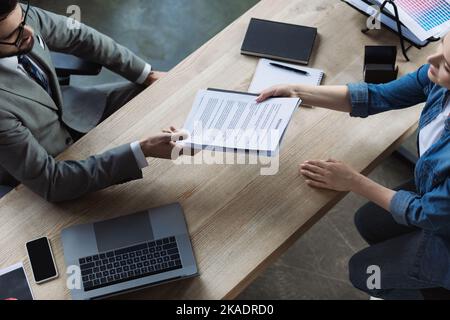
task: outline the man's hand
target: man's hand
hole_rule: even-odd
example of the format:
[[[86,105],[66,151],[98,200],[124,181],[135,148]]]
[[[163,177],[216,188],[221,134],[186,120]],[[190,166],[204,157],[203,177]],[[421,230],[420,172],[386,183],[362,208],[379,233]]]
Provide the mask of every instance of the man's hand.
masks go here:
[[[149,86],[150,86],[157,81],[162,78],[167,74],[166,72],[152,71],[147,78],[144,83],[144,85]]]
[[[308,161],[300,166],[300,174],[304,176],[308,185],[315,188],[328,189],[347,192],[350,191],[356,191],[363,177],[362,175],[343,163],[335,160],[329,160],[327,161]]]
[[[182,155],[182,148],[175,142],[181,141],[188,138],[187,132],[179,131],[173,127],[171,127],[170,130],[165,130],[160,134],[141,141],[140,145],[145,157],[149,158],[150,157],[155,158],[176,160],[180,156]]]

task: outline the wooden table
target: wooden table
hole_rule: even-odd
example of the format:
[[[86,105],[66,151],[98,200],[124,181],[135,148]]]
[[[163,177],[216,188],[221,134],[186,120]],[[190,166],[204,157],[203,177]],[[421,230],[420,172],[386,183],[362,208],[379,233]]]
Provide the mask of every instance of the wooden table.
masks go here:
[[[60,234],[62,229],[71,226],[125,215],[144,209],[179,201],[184,208],[200,271],[200,277],[130,294],[125,298],[144,299],[233,299],[345,195],[337,193],[310,189],[298,175],[298,164],[309,159],[325,159],[331,157],[344,161],[360,171],[367,173],[415,130],[421,110],[419,106],[405,111],[392,112],[367,119],[353,119],[346,114],[320,109],[302,109],[295,115],[282,146],[279,173],[274,176],[260,176],[260,166],[230,165],[188,165],[178,166],[169,161],[152,160],[143,180],[111,188],[76,201],[57,205],[47,203],[22,186],[0,201],[0,269],[23,260],[30,278],[31,274],[24,245],[27,241],[45,235],[51,239],[61,276],[58,280],[32,288],[37,299],[66,299],[70,297],[65,285],[66,277]],[[240,55],[240,48],[251,16],[318,27],[320,36],[310,65],[326,70],[325,84],[343,84],[361,80],[364,44],[397,44],[397,38],[389,32],[376,32],[367,36],[359,32],[367,19],[338,0],[263,0],[249,11],[173,69],[168,76],[147,90],[62,155],[60,159],[82,159],[119,145],[143,138],[171,125],[182,126],[190,110],[197,90],[208,87],[247,90],[256,67],[257,59]],[[410,53],[412,63],[406,63],[399,55],[401,74],[415,70],[435,48],[430,46],[420,51],[414,48]]]

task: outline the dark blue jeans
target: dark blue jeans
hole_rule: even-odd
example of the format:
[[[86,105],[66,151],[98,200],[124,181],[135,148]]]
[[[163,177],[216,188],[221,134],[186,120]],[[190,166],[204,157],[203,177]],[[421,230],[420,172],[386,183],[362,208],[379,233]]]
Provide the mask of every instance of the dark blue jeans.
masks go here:
[[[360,209],[355,216],[355,224],[360,234],[370,246],[353,256],[349,263],[349,270],[350,280],[354,286],[372,296],[388,300],[395,299],[410,299],[419,300],[427,298],[441,299],[450,297],[449,293],[443,289],[436,288],[431,284],[417,280],[409,276],[409,271],[414,262],[423,233],[420,229],[401,225],[396,222],[390,213],[373,203],[369,203]],[[368,289],[367,282],[372,273],[368,274],[368,266],[379,266],[381,273],[381,288],[373,290]],[[414,180],[398,188],[398,190],[415,191]]]

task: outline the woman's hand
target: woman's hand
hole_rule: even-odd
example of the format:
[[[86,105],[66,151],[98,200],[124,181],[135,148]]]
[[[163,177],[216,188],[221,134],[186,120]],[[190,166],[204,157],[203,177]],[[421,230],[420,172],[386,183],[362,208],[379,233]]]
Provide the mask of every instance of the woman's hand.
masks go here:
[[[272,97],[297,97],[296,95],[295,86],[293,85],[278,85],[267,89],[262,92],[259,96],[256,101],[260,103]]]
[[[307,161],[300,166],[300,174],[307,179],[307,184],[311,187],[345,192],[354,191],[361,180],[363,176],[348,166],[341,162],[334,160],[330,160],[326,161]]]

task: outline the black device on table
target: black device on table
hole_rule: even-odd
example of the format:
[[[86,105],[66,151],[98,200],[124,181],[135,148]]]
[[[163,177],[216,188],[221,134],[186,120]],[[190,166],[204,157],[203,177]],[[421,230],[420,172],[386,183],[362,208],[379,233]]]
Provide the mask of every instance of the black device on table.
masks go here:
[[[58,272],[56,267],[54,258],[48,238],[44,237],[31,241],[26,244],[26,247],[31,265],[34,278],[35,282],[39,284],[49,281],[58,277]]]
[[[398,75],[398,68],[396,67],[397,51],[397,46],[365,46],[364,78],[365,82],[370,83],[376,84],[387,83],[396,80]]]

